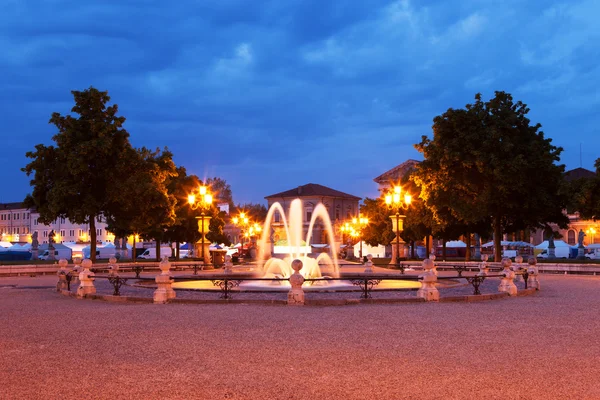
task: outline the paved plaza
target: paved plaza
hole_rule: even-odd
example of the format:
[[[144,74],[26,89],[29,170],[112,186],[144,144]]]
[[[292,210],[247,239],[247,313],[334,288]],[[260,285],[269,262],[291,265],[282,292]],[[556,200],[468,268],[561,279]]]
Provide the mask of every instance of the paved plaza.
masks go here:
[[[471,303],[440,303],[380,304],[330,307],[226,304],[120,304],[61,296],[52,290],[56,276],[0,278],[0,399],[405,399],[600,399],[600,277],[542,275],[542,291],[531,296]]]

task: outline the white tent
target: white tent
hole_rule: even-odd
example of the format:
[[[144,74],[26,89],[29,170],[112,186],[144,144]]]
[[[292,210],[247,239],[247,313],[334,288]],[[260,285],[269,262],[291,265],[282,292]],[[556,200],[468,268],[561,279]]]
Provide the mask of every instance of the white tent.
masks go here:
[[[362,245],[362,252],[363,256],[370,254],[375,258],[385,258],[385,246],[381,245],[373,247],[363,242]],[[354,245],[354,257],[360,257],[360,241]]]
[[[4,241],[0,241],[0,247],[7,248],[12,246],[12,243],[10,242]]]
[[[449,248],[465,248],[468,246],[463,241],[459,240],[454,240],[456,241],[450,241],[446,242],[446,247]]]
[[[570,246],[565,242],[561,240],[554,240],[554,243],[556,248],[563,247],[570,248]],[[537,249],[541,249],[543,250],[548,248],[548,244],[549,244],[547,240],[545,240],[545,241],[534,247]]]
[[[12,251],[26,252],[30,250],[29,249],[22,246],[18,244],[13,244],[12,246],[7,249],[7,250]]]

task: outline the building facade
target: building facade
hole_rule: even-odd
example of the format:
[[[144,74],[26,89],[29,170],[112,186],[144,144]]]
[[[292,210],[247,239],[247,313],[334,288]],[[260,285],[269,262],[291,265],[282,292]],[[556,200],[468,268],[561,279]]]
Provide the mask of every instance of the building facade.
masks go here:
[[[58,218],[49,225],[42,224],[39,220],[39,215],[36,211],[27,209],[22,203],[0,203],[0,229],[1,241],[22,244],[31,242],[31,238],[34,232],[38,232],[38,240],[40,244],[48,243],[50,233],[53,229],[56,235],[54,240],[58,243],[69,242],[89,242],[91,232],[88,224],[77,224],[73,223],[66,218]],[[97,241],[110,242],[114,241],[114,236],[106,230],[106,224],[102,217],[97,217],[96,227]]]
[[[325,208],[332,224],[333,232],[337,242],[341,241],[341,234],[339,228],[343,223],[359,216],[359,203],[362,198],[342,192],[317,184],[310,183],[289,190],[271,195],[265,197],[269,208],[277,202],[281,205],[289,222],[289,211],[292,202],[297,199],[302,200],[302,214],[301,218],[303,228],[302,237],[305,241],[308,236],[309,226],[317,205],[322,204]],[[270,236],[274,243],[287,239],[282,214],[275,210],[271,224],[272,230]],[[331,244],[328,239],[325,225],[322,218],[317,218],[314,224],[310,242],[306,244]]]

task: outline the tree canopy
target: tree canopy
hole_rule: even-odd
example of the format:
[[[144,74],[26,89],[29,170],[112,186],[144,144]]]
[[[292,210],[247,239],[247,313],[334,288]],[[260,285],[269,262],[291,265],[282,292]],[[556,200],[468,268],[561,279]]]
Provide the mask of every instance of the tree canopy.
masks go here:
[[[541,124],[531,125],[527,116],[529,109],[521,101],[513,102],[512,96],[504,92],[496,92],[494,98],[486,102],[482,101],[480,93],[475,96],[475,102],[462,109],[449,109],[443,114],[434,118],[433,139],[423,136],[421,142],[415,146],[424,156],[424,161],[417,166],[414,179],[422,188],[421,197],[432,211],[438,222],[445,224],[444,212],[448,211],[450,215],[465,224],[477,226],[487,219],[491,220],[494,230],[496,260],[501,258],[500,240],[503,232],[542,228],[553,221],[564,227],[568,221],[562,212],[566,201],[560,193],[564,165],[558,165],[562,148],[553,146],[540,130]]]
[[[27,207],[36,209],[40,213],[39,221],[48,225],[58,217],[66,218],[78,224],[89,224],[91,243],[91,259],[95,260],[96,250],[96,221],[103,215],[109,214],[114,194],[113,183],[122,177],[122,171],[115,168],[131,150],[128,133],[123,127],[126,118],[117,115],[118,108],[116,104],[106,106],[110,99],[107,93],[91,87],[83,91],[72,91],[76,103],[70,111],[78,116],[67,115],[63,116],[57,112],[53,113],[49,122],[57,127],[58,132],[52,138],[56,145],[46,146],[42,144],[35,145],[35,151],[26,152],[26,156],[33,160],[22,169],[29,176],[34,175],[29,184],[33,187],[32,193],[26,197],[24,202]]]

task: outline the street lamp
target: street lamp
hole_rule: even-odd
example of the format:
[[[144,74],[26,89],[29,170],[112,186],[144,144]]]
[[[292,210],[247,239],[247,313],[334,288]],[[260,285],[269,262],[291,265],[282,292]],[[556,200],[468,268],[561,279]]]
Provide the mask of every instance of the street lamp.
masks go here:
[[[242,254],[244,243],[244,238],[248,238],[250,242],[254,236],[259,235],[262,230],[260,224],[250,221],[249,217],[243,212],[241,212],[238,217],[233,217],[232,221],[235,225],[240,227],[241,246],[240,253],[240,257]]]
[[[586,231],[587,234],[591,236],[591,238],[589,244],[594,244],[594,237],[597,232],[595,228],[593,227],[589,227]]]
[[[193,192],[188,195],[188,203],[193,211],[194,210],[200,209],[201,212],[200,217],[196,217],[198,220],[199,231],[201,234],[201,238],[196,244],[201,243],[201,258],[204,263],[205,261],[205,233],[209,233],[209,222],[211,217],[204,214],[211,207],[213,200],[213,196],[208,192],[208,188],[205,186],[199,186],[197,192]]]
[[[395,240],[396,246],[396,253],[394,258],[397,266],[400,266],[400,244],[402,240],[400,237],[400,233],[403,229],[403,221],[406,216],[401,213],[406,210],[411,203],[412,199],[411,195],[407,193],[402,196],[402,191],[400,186],[394,186],[392,191],[385,195],[385,203],[391,210],[395,210],[395,215],[390,216],[394,224],[393,228],[396,234]]]
[[[347,244],[346,245],[346,259],[350,259],[349,245],[351,236],[354,231],[354,229],[350,223],[346,222],[340,228],[341,233],[342,231],[342,242]],[[343,240],[345,239],[344,235],[348,235],[346,237],[347,240]]]

